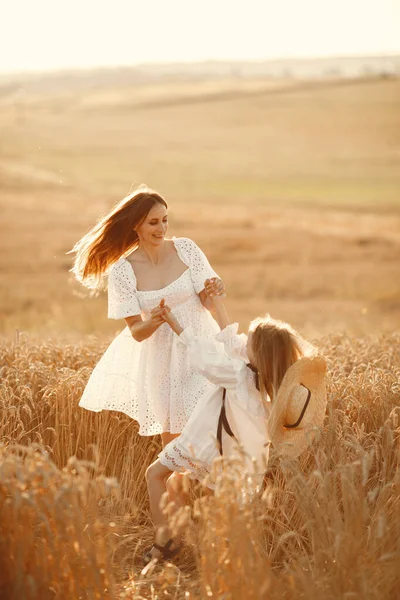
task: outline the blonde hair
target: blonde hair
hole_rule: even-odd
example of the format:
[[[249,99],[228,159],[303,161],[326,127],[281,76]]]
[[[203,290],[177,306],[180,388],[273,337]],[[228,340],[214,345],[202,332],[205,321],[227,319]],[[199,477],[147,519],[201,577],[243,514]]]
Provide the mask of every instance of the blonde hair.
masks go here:
[[[264,318],[258,318],[252,322],[249,329],[252,333],[251,346],[254,356],[255,366],[258,371],[260,391],[265,399],[267,394],[271,400],[275,398],[287,369],[303,356],[315,353],[315,348],[307,342],[288,324],[282,321],[276,320],[268,315]]]
[[[126,253],[138,246],[139,240],[136,228],[142,224],[152,207],[158,203],[168,208],[166,201],[161,195],[144,185],[141,185],[112,208],[110,212],[100,219],[92,229],[76,243],[71,252],[76,254],[74,265],[71,270],[82,284],[89,288],[95,289],[101,287],[102,281],[110,266]]]

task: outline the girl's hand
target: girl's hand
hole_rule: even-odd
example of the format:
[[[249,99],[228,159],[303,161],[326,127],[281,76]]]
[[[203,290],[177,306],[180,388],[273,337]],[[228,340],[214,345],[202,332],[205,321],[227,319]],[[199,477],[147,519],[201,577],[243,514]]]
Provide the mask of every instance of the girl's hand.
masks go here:
[[[155,318],[160,318],[165,322],[166,322],[166,318],[168,314],[171,310],[169,306],[165,304],[165,299],[162,299],[159,305],[153,309],[151,311],[151,316]]]
[[[151,312],[150,320],[153,325],[157,328],[165,322],[163,318],[163,314],[162,310],[157,308],[158,309],[153,309]]]
[[[205,284],[205,290],[207,297],[212,298],[217,297],[226,298],[226,290],[224,282],[219,278],[212,278],[206,280],[204,286]]]
[[[160,318],[171,327],[173,331],[179,335],[183,330],[175,316],[172,312],[169,306],[165,304],[165,300],[162,299],[159,306],[154,309],[150,312],[157,314],[157,318]]]
[[[163,320],[171,326],[171,328],[175,330],[176,328],[179,324],[175,316],[169,308],[170,307],[166,307],[162,316]]]
[[[169,307],[165,305],[165,301],[166,300],[162,299],[159,305],[150,311],[151,316],[150,318],[153,323],[158,326],[163,324],[167,320],[165,319],[166,313],[170,311]]]

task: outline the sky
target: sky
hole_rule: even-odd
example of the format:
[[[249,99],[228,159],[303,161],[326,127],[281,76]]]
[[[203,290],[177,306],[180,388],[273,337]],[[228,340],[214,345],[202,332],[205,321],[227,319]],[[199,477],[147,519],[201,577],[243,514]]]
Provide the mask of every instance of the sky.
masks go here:
[[[97,66],[126,65],[154,62],[180,62],[210,60],[258,60],[280,58],[330,56],[400,54],[400,0],[137,0],[0,0],[0,72],[35,70],[51,70]]]

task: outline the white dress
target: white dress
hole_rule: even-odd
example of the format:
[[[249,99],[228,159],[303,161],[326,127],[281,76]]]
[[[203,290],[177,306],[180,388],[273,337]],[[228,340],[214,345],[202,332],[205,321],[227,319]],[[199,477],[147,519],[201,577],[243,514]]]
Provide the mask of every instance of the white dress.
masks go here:
[[[166,432],[177,433],[181,432],[200,398],[214,390],[215,386],[196,370],[188,358],[185,345],[181,343],[168,324],[163,324],[152,336],[141,342],[134,341],[128,326],[115,338],[94,369],[78,405],[92,411],[111,410],[123,412],[139,422],[139,435],[148,436]],[[162,289],[151,291],[138,291],[133,267],[125,258],[121,258],[111,267],[108,280],[109,318],[118,319],[141,314],[144,319],[149,318],[151,310],[164,298],[184,328],[190,325],[198,336],[211,337],[220,330],[210,312],[202,306],[198,293],[203,290],[205,279],[217,276],[204,254],[192,240],[185,238],[172,238],[179,258],[188,268],[178,279]]]
[[[239,444],[244,452],[248,470],[261,480],[268,460],[269,442],[267,423],[270,412],[270,402],[263,402],[256,385],[254,372],[247,366],[248,360],[246,350],[247,336],[237,334],[238,326],[235,322],[210,339],[200,339],[190,326],[182,332],[179,338],[196,370],[217,386],[216,390],[208,392],[197,405],[181,435],[167,445],[159,455],[160,462],[172,471],[187,472],[192,479],[204,480],[207,475],[207,485],[211,488],[215,488],[215,483],[210,476],[210,468],[214,459],[220,455],[217,440],[217,427],[222,404],[223,387],[226,391],[225,406],[227,419],[237,441],[232,438],[222,429],[223,456],[231,456],[236,452]]]

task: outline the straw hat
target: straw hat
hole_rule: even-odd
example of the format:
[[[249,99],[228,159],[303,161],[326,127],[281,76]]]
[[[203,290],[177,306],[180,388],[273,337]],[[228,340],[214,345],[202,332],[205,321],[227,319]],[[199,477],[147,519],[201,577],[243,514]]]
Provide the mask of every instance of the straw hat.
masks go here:
[[[326,362],[321,356],[299,358],[286,372],[276,397],[273,402],[268,425],[269,436],[273,445],[284,455],[291,458],[296,458],[310,445],[316,434],[317,428],[322,426],[327,403],[325,382]]]

